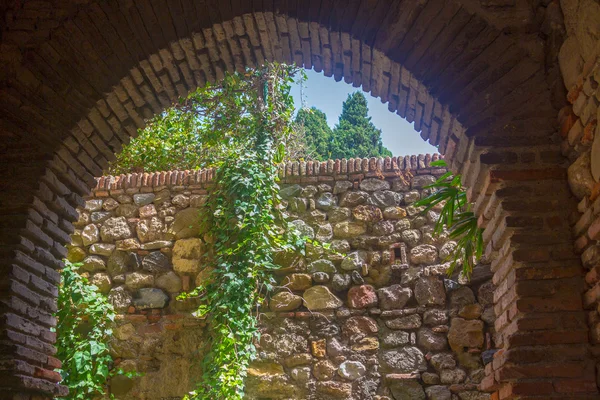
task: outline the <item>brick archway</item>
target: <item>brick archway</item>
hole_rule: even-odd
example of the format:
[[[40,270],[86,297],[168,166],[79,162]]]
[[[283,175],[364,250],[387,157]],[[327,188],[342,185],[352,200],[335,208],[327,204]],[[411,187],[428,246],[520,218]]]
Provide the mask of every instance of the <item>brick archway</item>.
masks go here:
[[[486,253],[493,261],[497,323],[503,350],[488,367],[484,388],[499,391],[500,398],[523,398],[538,393],[559,398],[576,391],[592,396],[597,392],[581,297],[584,289],[580,262],[573,252],[567,214],[576,209],[566,182],[566,164],[561,157],[556,117],[563,93],[556,66],[557,49],[562,40],[562,26],[554,8],[539,7],[535,13],[528,1],[519,1],[502,12],[480,6],[473,1],[340,1],[204,2],[148,2],[92,2],[64,7],[41,3],[6,6],[0,54],[5,65],[0,74],[1,161],[4,169],[0,197],[0,253],[2,257],[2,368],[5,377],[0,384],[20,399],[57,393],[52,327],[59,268],[76,214],[75,209],[109,160],[148,118],[205,81],[219,79],[224,72],[258,64],[265,60],[295,62],[352,84],[389,103],[389,110],[415,122],[415,128],[450,160],[453,169],[464,175],[488,242]]]

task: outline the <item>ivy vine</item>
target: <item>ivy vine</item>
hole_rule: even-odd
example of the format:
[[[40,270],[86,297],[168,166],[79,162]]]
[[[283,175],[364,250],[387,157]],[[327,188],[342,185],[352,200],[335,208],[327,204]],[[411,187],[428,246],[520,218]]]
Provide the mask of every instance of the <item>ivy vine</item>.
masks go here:
[[[204,255],[203,261],[208,271],[206,283],[197,288],[191,295],[199,296],[202,304],[197,312],[206,317],[209,324],[208,350],[203,361],[203,377],[194,390],[185,399],[220,400],[238,400],[244,397],[244,381],[249,364],[256,356],[255,342],[258,337],[257,325],[259,308],[275,283],[271,272],[279,267],[274,262],[274,254],[279,251],[288,251],[300,248],[303,242],[300,238],[284,229],[285,219],[280,206],[277,165],[285,156],[286,140],[293,135],[292,117],[294,108],[290,88],[298,69],[280,64],[269,64],[258,69],[227,75],[220,85],[209,85],[193,97],[212,115],[219,117],[205,120],[206,124],[215,124],[214,129],[205,129],[206,132],[220,131],[225,135],[207,137],[205,143],[216,145],[221,156],[215,167],[214,186],[210,191],[203,212],[203,225],[204,239],[210,243],[210,251]]]
[[[69,394],[65,399],[78,399],[86,400],[105,393],[107,380],[109,376],[112,360],[107,343],[112,333],[112,324],[115,318],[115,312],[112,306],[105,296],[98,292],[98,288],[77,272],[81,264],[74,264],[64,260],[65,266],[61,272],[62,281],[59,287],[57,319],[57,356],[62,362],[62,368],[58,371],[63,379],[61,383],[69,388]]]

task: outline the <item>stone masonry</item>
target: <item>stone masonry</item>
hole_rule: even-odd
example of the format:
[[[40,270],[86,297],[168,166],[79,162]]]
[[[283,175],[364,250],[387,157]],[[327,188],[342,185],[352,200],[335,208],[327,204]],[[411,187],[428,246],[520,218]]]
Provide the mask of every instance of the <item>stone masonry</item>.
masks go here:
[[[428,166],[438,155],[389,159],[351,160],[337,169],[334,162],[288,164],[281,191],[291,226],[312,239],[331,244],[334,253],[310,245],[304,258],[296,254],[280,254],[275,259],[282,267],[276,274],[280,287],[262,310],[259,356],[248,371],[248,399],[375,399],[379,400],[428,399],[489,399],[490,395],[478,391],[478,385],[485,376],[482,352],[494,347],[494,326],[493,287],[489,265],[479,266],[472,284],[465,286],[447,275],[447,256],[456,243],[432,234],[437,212],[422,214],[414,202],[430,192],[425,187],[446,171]],[[189,391],[201,374],[198,364],[203,355],[204,320],[192,317],[197,303],[193,300],[176,300],[176,295],[204,282],[209,272],[198,259],[211,246],[203,241],[199,226],[210,180],[210,170],[193,173],[174,171],[165,173],[125,175],[99,178],[98,185],[80,209],[67,258],[83,264],[81,271],[110,299],[119,314],[110,347],[118,368],[144,373],[138,379],[114,378],[109,391],[121,400],[179,398]],[[403,182],[399,172],[383,172],[386,164],[402,162],[414,177]],[[188,174],[181,182],[173,182],[166,177]],[[493,351],[484,358],[489,364]]]

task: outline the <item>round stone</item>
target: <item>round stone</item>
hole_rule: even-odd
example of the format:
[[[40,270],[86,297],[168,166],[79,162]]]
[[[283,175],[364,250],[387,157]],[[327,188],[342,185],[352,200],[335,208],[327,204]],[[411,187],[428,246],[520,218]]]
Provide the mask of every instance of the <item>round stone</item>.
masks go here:
[[[329,290],[326,286],[317,285],[319,286],[314,286],[308,289],[304,292],[303,297],[304,305],[310,310],[315,311],[333,309],[340,308],[343,304],[343,302],[333,294]]]
[[[269,302],[269,306],[270,310],[274,312],[283,311],[289,311],[294,310],[298,308],[302,305],[302,298],[287,291],[282,291],[272,296]]]
[[[348,380],[353,381],[365,375],[366,373],[366,368],[361,362],[357,361],[346,361],[339,365],[338,372],[339,376],[343,378]]]

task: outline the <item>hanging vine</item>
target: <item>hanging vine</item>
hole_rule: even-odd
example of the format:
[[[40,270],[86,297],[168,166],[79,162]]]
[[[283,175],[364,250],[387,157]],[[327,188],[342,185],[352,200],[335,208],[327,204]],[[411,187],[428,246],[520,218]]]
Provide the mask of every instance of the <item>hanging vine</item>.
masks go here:
[[[98,292],[98,288],[78,273],[79,265],[71,263],[65,260],[65,266],[61,272],[62,281],[59,289],[57,319],[57,356],[62,362],[62,368],[58,371],[63,379],[61,383],[69,388],[69,394],[66,399],[79,399],[86,400],[105,393],[107,381],[112,361],[107,343],[112,333],[111,327],[115,317],[115,312],[112,306],[105,296]]]
[[[285,154],[286,139],[292,135],[293,101],[289,92],[297,69],[286,65],[270,64],[260,69],[228,75],[219,86],[208,86],[195,96],[194,101],[199,101],[216,119],[205,118],[205,122],[223,133],[222,137],[210,136],[205,143],[213,144],[212,138],[219,139],[215,144],[222,156],[215,168],[214,185],[203,211],[205,240],[209,241],[211,250],[203,260],[210,273],[204,286],[198,287],[192,295],[199,295],[202,305],[197,312],[206,316],[209,324],[209,345],[203,363],[203,375],[195,390],[186,399],[234,400],[244,398],[244,380],[248,366],[256,354],[255,341],[257,337],[257,309],[275,283],[270,272],[279,267],[273,261],[274,252],[299,248],[303,241],[282,229],[284,218],[280,209],[277,163],[281,162]],[[228,142],[223,145],[221,137],[227,138]]]

